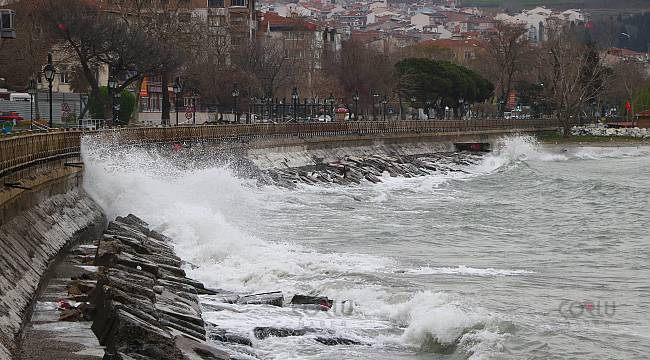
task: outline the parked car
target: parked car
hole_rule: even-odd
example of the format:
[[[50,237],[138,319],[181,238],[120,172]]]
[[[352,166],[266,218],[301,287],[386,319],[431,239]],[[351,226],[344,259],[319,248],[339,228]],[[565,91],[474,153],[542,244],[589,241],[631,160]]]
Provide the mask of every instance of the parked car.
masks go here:
[[[14,111],[10,111],[8,112],[0,112],[0,122],[12,122],[14,125],[23,120],[24,120],[24,118]]]

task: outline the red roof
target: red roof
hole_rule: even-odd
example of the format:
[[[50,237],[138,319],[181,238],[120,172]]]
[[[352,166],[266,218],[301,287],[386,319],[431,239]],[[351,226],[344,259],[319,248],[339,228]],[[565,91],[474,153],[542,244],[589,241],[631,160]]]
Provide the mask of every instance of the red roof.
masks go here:
[[[316,24],[299,18],[291,18],[283,17],[278,14],[274,12],[267,12],[262,14],[262,18],[260,22],[260,31],[266,31],[268,27],[286,27],[301,28],[310,31],[314,31],[318,28]]]

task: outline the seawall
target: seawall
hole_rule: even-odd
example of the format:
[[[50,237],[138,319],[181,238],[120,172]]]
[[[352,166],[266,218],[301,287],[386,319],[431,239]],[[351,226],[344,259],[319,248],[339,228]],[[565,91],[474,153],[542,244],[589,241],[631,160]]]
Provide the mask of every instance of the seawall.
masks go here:
[[[13,173],[1,179],[5,185],[0,191],[0,265],[0,277],[0,359],[10,359],[17,349],[25,322],[30,316],[34,300],[43,277],[60,254],[81,239],[98,236],[105,227],[106,220],[99,206],[92,201],[81,188],[82,174],[81,168],[66,166],[63,159],[44,163],[40,163]],[[13,187],[6,184],[17,185]]]
[[[276,143],[253,143],[245,148],[244,154],[259,170],[266,170],[280,168],[294,168],[323,165],[340,159],[346,156],[357,156],[386,155],[409,156],[442,152],[451,152],[456,150],[454,144],[459,142],[490,143],[494,149],[498,139],[511,133],[507,131],[496,131],[492,133],[453,135],[386,137],[352,137],[327,141],[319,139],[303,139],[299,141]]]

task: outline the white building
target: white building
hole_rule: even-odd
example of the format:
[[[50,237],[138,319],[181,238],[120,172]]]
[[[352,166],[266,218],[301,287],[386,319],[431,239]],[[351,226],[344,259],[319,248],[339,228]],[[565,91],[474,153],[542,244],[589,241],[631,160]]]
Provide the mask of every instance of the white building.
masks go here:
[[[544,7],[537,7],[530,10],[525,10],[518,14],[511,16],[504,13],[498,14],[494,19],[501,21],[520,24],[523,24],[528,30],[527,37],[532,42],[539,43],[546,39],[545,28],[547,27],[549,20],[556,19],[561,21],[579,23],[586,21],[586,16],[578,9],[570,9],[560,13],[551,10]]]

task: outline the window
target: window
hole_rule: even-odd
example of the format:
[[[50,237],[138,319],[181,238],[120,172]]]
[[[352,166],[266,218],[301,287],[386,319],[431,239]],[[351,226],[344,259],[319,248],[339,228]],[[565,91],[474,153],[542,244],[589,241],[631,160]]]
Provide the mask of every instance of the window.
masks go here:
[[[222,26],[225,22],[225,16],[221,15],[209,15],[208,18],[208,23],[210,27],[217,27]]]
[[[60,77],[59,82],[62,84],[69,84],[70,76],[68,68],[68,66],[61,66],[59,71],[59,75]]]
[[[247,0],[231,0],[231,6],[239,6],[246,7],[247,5]]]
[[[242,16],[231,16],[230,20],[231,24],[233,24],[237,25],[245,23],[246,19],[246,17]]]
[[[224,0],[208,0],[208,7],[211,8],[223,8],[224,6]]]
[[[286,38],[288,40],[304,40],[305,36],[304,32],[288,32]]]

